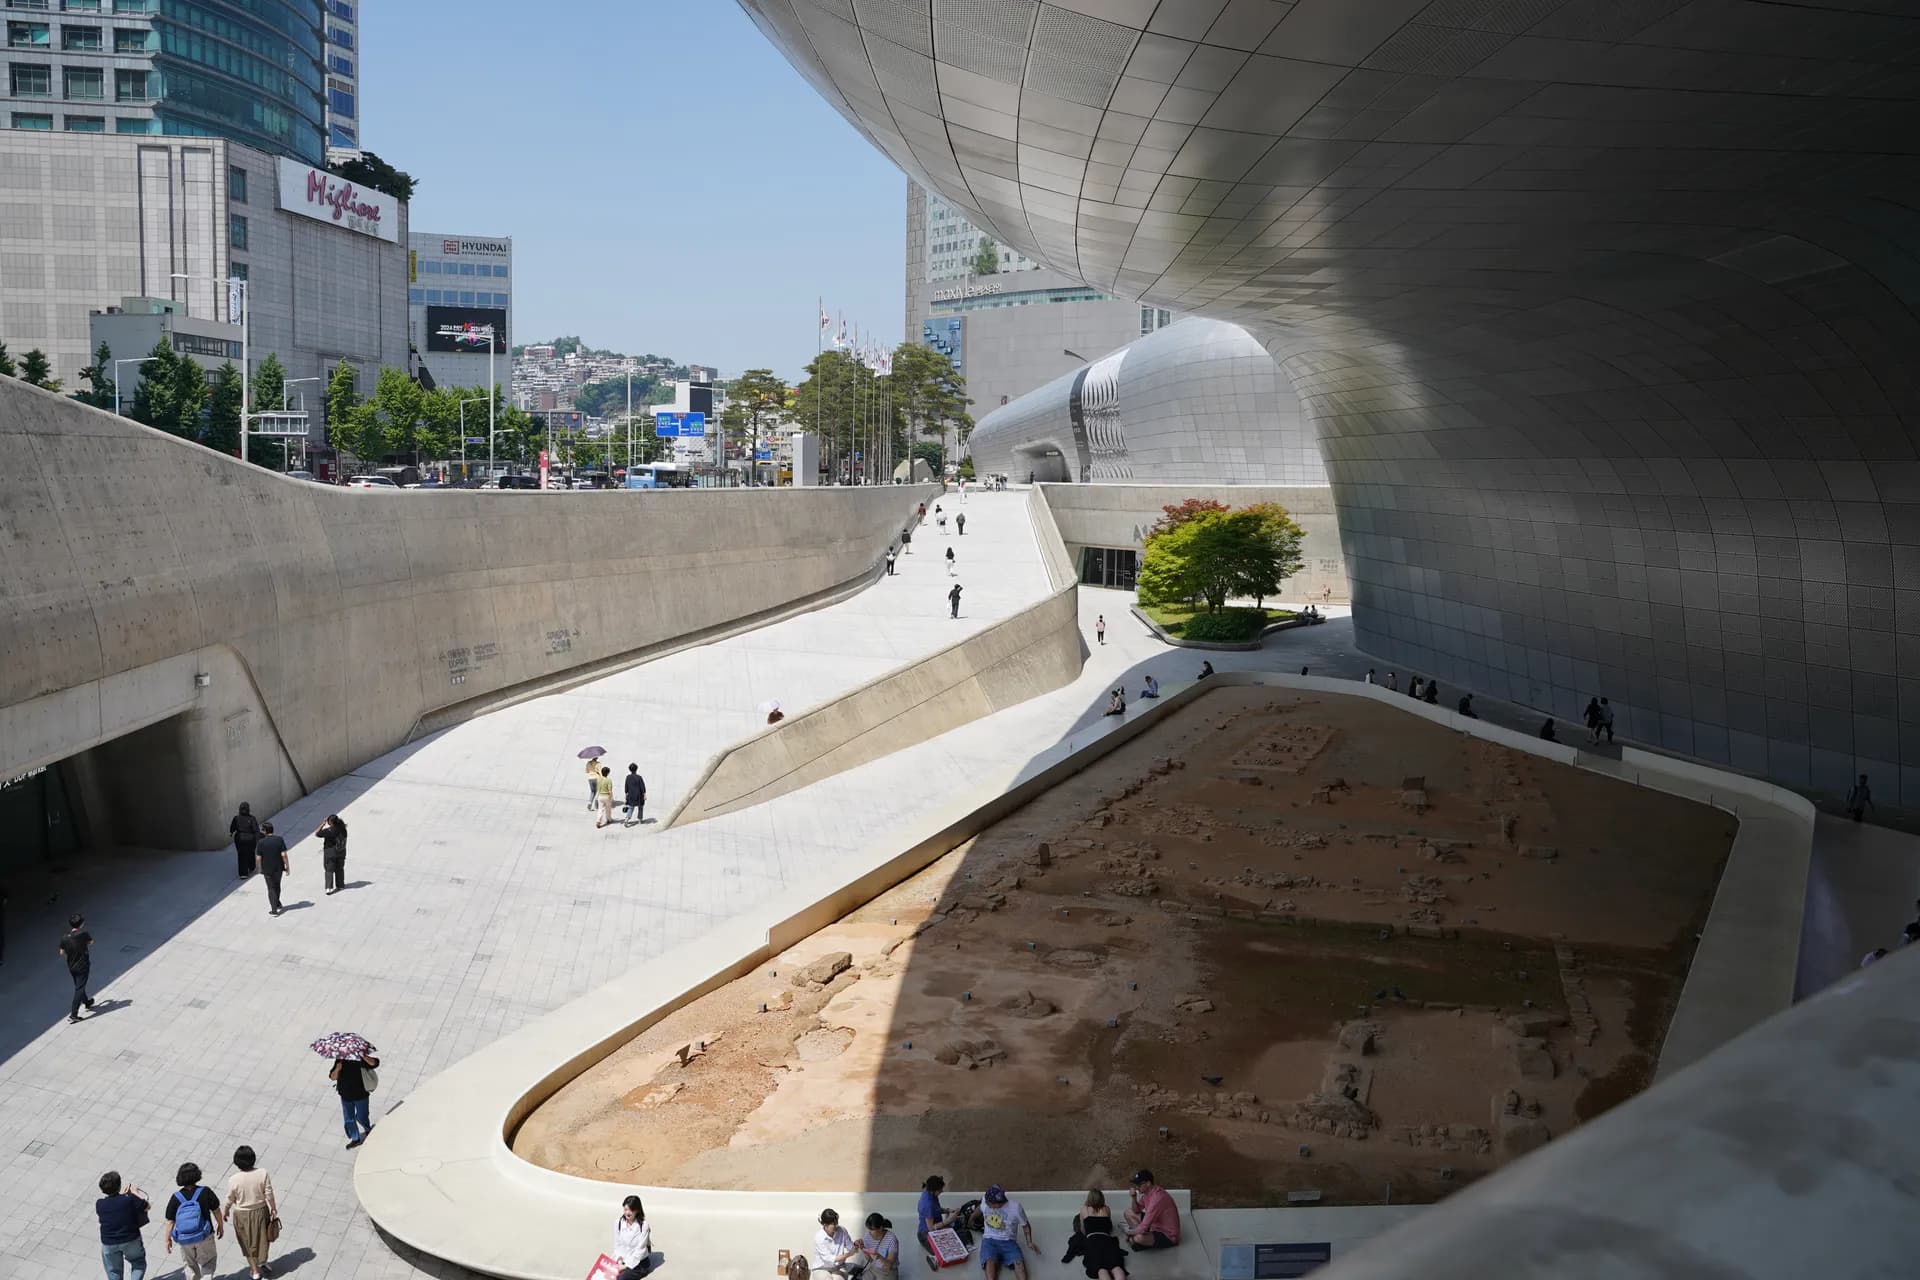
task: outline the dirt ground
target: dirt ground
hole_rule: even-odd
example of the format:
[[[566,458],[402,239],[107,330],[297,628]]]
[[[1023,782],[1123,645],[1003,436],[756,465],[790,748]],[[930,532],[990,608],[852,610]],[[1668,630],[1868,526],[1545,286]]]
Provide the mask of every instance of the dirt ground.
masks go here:
[[[1273,1204],[1302,1191],[1332,1203],[1433,1200],[1645,1088],[1736,826],[1728,814],[1469,739],[1360,699],[1229,688],[1211,694],[765,967],[676,1011],[542,1104],[513,1138],[517,1153],[554,1169],[615,1181],[735,1189],[913,1189],[934,1170],[961,1188],[1118,1186],[1140,1164],[1208,1206]]]

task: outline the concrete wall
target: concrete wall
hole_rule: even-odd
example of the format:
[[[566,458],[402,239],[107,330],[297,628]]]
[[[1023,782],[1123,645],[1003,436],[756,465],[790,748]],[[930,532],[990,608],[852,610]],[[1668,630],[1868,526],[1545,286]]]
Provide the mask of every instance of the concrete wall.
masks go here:
[[[1302,545],[1303,571],[1285,584],[1282,598],[1318,600],[1329,586],[1334,601],[1349,600],[1349,588],[1331,489],[1325,486],[1269,486],[1185,484],[1079,484],[1060,483],[1041,486],[1072,563],[1077,568],[1083,547],[1141,548],[1147,529],[1161,516],[1163,507],[1192,498],[1207,498],[1235,506],[1271,501],[1284,506],[1307,533]]]
[[[404,742],[420,718],[800,602],[872,571],[910,508],[933,495],[927,488],[570,493],[353,491],[293,481],[9,379],[0,382],[0,653],[0,776],[10,776],[178,716],[177,725],[113,749],[108,764],[123,780],[179,787],[187,797],[150,831],[118,831],[120,838],[208,848],[224,839],[226,814],[243,798],[262,813]]]
[[[1078,676],[1084,655],[1077,614],[1077,583],[1041,490],[1030,491],[1028,509],[1052,589],[1048,597],[987,629],[811,711],[771,727],[720,754],[668,820],[668,826],[689,823],[756,804],[897,751],[1066,684]]]

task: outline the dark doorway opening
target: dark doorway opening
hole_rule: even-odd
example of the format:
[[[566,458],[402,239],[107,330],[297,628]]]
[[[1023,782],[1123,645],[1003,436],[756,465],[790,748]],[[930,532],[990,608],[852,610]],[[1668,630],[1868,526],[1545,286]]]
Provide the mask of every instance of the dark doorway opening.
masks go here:
[[[1138,552],[1132,549],[1085,547],[1082,554],[1080,570],[1080,582],[1089,585],[1128,590],[1135,589],[1138,564]]]

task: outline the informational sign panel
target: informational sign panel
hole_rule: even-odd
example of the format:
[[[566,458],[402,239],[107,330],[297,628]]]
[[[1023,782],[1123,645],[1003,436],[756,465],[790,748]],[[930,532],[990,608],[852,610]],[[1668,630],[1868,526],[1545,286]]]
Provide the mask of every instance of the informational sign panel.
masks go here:
[[[682,438],[703,438],[706,434],[706,414],[696,411],[681,415],[679,434]]]
[[[770,462],[774,460],[774,455],[771,449],[762,448],[755,451],[755,460],[758,462]]]
[[[426,306],[427,351],[460,354],[488,354],[490,342],[495,355],[507,355],[507,314],[505,309],[433,306]]]
[[[549,487],[549,456],[547,451],[543,449],[539,453],[538,461],[540,480],[540,487],[543,491]]]
[[[679,415],[672,413],[660,413],[655,415],[655,437],[660,438],[676,438],[679,434],[680,428]]]
[[[1294,1280],[1321,1268],[1331,1261],[1332,1252],[1331,1243],[1301,1243],[1289,1242],[1255,1243],[1225,1241],[1220,1245],[1218,1280]]]
[[[398,244],[400,203],[395,197],[351,182],[325,170],[315,168],[284,157],[277,162],[279,208],[353,232]]]

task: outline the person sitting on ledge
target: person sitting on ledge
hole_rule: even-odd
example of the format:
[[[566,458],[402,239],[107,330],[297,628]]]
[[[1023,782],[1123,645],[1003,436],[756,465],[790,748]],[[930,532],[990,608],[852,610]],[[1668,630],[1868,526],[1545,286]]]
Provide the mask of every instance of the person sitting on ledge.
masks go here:
[[[1539,732],[1539,738],[1548,742],[1557,742],[1557,736],[1555,722],[1552,718],[1548,718],[1544,722]]]
[[[1124,715],[1125,709],[1124,695],[1120,689],[1116,688],[1110,693],[1107,707],[1104,714],[1108,716],[1119,716]]]
[[[1467,718],[1479,718],[1472,706],[1472,694],[1465,694],[1459,700],[1457,707],[1457,714]]]
[[[1428,680],[1424,687],[1423,701],[1430,705],[1437,705],[1437,680]]]
[[[1143,677],[1143,687],[1140,697],[1147,699],[1157,699],[1159,695],[1159,684],[1156,678],[1149,673]]]
[[[1215,671],[1210,660],[1203,660],[1203,665],[1199,673],[1199,678],[1203,679],[1214,675]]]
[[[1180,1226],[1177,1206],[1168,1192],[1156,1183],[1151,1169],[1142,1168],[1132,1176],[1130,1194],[1131,1205],[1124,1215],[1129,1240],[1136,1250],[1173,1248],[1180,1242]]]
[[[862,1272],[868,1263],[865,1253],[840,1224],[837,1212],[829,1208],[822,1211],[818,1219],[820,1226],[814,1237],[814,1270],[840,1276],[851,1276]]]

